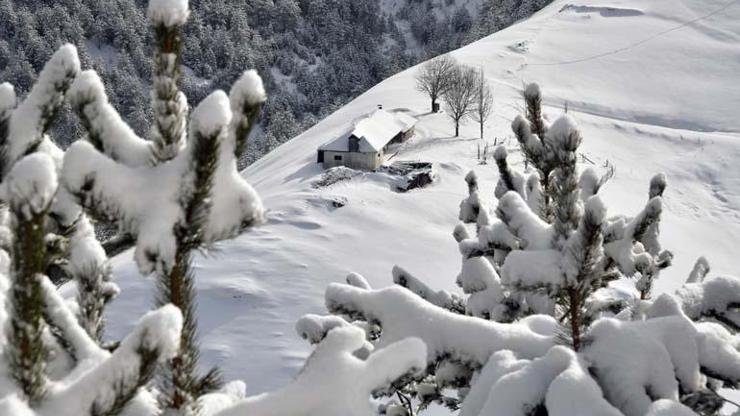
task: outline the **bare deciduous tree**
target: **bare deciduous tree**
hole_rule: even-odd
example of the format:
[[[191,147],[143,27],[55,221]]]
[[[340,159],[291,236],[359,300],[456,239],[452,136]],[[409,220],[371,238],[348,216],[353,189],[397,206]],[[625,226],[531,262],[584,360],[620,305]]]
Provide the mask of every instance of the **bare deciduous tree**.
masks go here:
[[[450,77],[457,64],[455,60],[448,55],[443,55],[424,63],[416,77],[416,89],[421,92],[425,93],[430,97],[432,111],[437,111],[437,99],[443,96],[448,88]]]
[[[476,91],[477,75],[475,69],[466,66],[456,65],[452,71],[450,76],[449,85],[443,97],[446,105],[446,110],[455,123],[455,137],[459,137],[459,126],[462,119],[470,114],[474,107],[474,100]]]
[[[474,121],[478,122],[480,127],[480,138],[483,139],[484,133],[484,125],[492,113],[493,107],[493,93],[485,77],[482,69],[480,69],[477,75],[476,84],[473,101],[474,101],[471,117]]]

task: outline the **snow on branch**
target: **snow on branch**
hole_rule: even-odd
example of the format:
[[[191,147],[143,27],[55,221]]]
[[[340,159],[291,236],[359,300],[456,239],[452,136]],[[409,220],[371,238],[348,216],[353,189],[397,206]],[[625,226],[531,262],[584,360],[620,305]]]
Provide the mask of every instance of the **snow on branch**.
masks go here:
[[[563,257],[561,265],[567,283],[572,286],[579,286],[584,287],[592,285],[600,279],[600,275],[603,271],[600,265],[603,256],[602,237],[602,227],[606,217],[606,207],[598,196],[594,195],[586,201],[585,212],[580,221],[578,227],[563,246]]]
[[[511,351],[503,351],[493,354],[484,368],[471,396],[464,401],[461,416],[497,414],[515,416],[526,416],[531,414],[540,406],[544,404],[550,416],[590,415],[623,416],[620,412],[604,399],[601,389],[590,376],[585,363],[574,351],[562,346],[554,346],[544,356],[531,360],[517,360]]]
[[[705,256],[700,256],[695,263],[694,267],[690,273],[686,283],[697,283],[702,282],[709,273],[712,270],[708,261]]]
[[[312,344],[319,344],[333,328],[344,327],[351,325],[348,322],[340,317],[332,315],[326,316],[312,314],[308,314],[301,317],[296,323],[295,327],[298,334],[302,338],[308,341]]]
[[[435,291],[422,281],[408,272],[404,269],[396,265],[392,270],[392,274],[394,283],[408,289],[422,298],[437,306],[459,313],[464,313],[465,310],[463,300],[454,294],[444,290]]]
[[[26,98],[12,113],[6,142],[2,144],[2,175],[6,174],[17,160],[40,145],[54,117],[64,101],[65,93],[80,70],[80,64],[75,46],[66,43],[56,51],[40,73],[37,81]],[[5,91],[3,101],[9,102],[12,97],[4,86]]]
[[[188,2],[188,0],[149,0],[147,12],[147,17],[156,25],[163,25],[168,27],[184,25],[190,13]]]
[[[566,283],[560,267],[562,255],[558,250],[530,250],[524,251],[518,250],[510,253],[507,257],[501,272],[501,276],[504,283],[520,290],[535,290],[542,289],[552,295],[556,294]]]
[[[85,414],[103,415],[120,413],[138,392],[139,388],[153,378],[155,367],[173,356],[178,349],[182,319],[178,309],[170,305],[146,314],[138,323],[134,329],[122,342],[113,354],[101,351],[88,358],[92,361],[80,366],[67,377],[59,381],[55,381],[39,406],[32,409],[12,395],[0,400],[0,409],[12,409],[20,414],[32,416],[77,416]],[[134,403],[139,409],[147,407],[140,403]],[[154,412],[136,414],[153,416]]]
[[[365,290],[342,284],[331,284],[326,291],[326,307],[331,313],[342,314],[380,326],[382,331],[378,346],[384,346],[408,337],[417,337],[427,345],[427,360],[431,363],[441,357],[451,357],[461,362],[470,363],[475,367],[481,367],[492,353],[499,350],[508,349],[515,351],[519,356],[529,358],[543,355],[555,341],[555,335],[542,335],[523,325],[508,325],[457,314],[435,306],[407,290],[399,287],[392,287],[376,290]]]
[[[506,225],[501,221],[493,221],[490,225],[483,226],[479,229],[478,238],[479,247],[486,256],[494,256],[498,250],[507,252],[521,248],[521,243],[519,239],[511,233]]]
[[[104,323],[103,314],[103,307],[119,294],[119,287],[111,281],[112,277],[111,267],[105,252],[95,235],[93,226],[85,215],[81,215],[71,225],[63,229],[63,234],[68,240],[68,256],[67,263],[62,266],[67,274],[74,279],[78,287],[77,302],[79,306],[79,319],[87,332],[98,341],[102,340]]]
[[[710,322],[701,322],[695,324],[698,334],[699,358],[702,372],[716,379],[721,380],[729,386],[736,386],[740,384],[740,337],[736,333],[731,333],[722,325]]]
[[[467,198],[463,199],[460,204],[459,219],[465,223],[472,223],[477,221],[480,211],[485,209],[481,204],[478,188],[478,179],[476,173],[472,170],[466,175],[465,180],[468,186],[468,190],[469,194]]]
[[[80,362],[89,361],[96,362],[100,361],[109,354],[100,348],[80,324],[68,305],[58,292],[53,283],[45,276],[41,281],[45,307],[45,319],[51,327],[58,329],[60,334],[68,345],[69,351],[76,361]]]
[[[496,186],[494,194],[497,198],[499,198],[509,191],[514,191],[520,194],[523,198],[527,198],[525,185],[526,181],[525,177],[521,173],[511,170],[507,161],[507,151],[505,145],[499,145],[494,152],[494,159],[497,165],[499,173],[499,180]]]
[[[545,249],[549,249],[554,232],[552,226],[544,221],[530,209],[530,208],[517,192],[509,191],[501,197],[496,211],[497,215],[502,222],[506,224],[511,234],[518,238],[521,243],[522,249],[530,250]]]
[[[662,196],[667,186],[667,178],[665,174],[659,173],[654,176],[650,181],[649,194],[649,198],[651,199],[655,197]]]
[[[604,252],[616,265],[624,275],[631,277],[637,272],[646,272],[655,266],[654,258],[646,251],[644,246],[640,241],[648,227],[658,220],[662,209],[662,201],[660,197],[653,197],[637,216],[631,219],[619,218],[611,221],[606,227],[604,234]]]
[[[682,309],[691,320],[698,320],[704,318],[713,319],[718,321],[735,331],[740,331],[740,278],[729,276],[720,276],[706,279],[702,282],[688,283],[682,286],[676,293],[680,301]]]
[[[109,102],[102,82],[96,72],[92,70],[86,70],[79,75],[71,86],[69,93],[70,104],[77,113],[88,134],[87,138],[96,148],[114,160],[130,166],[142,166],[151,164],[153,157],[151,147],[151,143],[137,136],[131,128],[124,122],[119,114]]]
[[[188,0],[150,0],[147,14],[154,28],[156,44],[153,60],[154,62],[151,99],[154,121],[151,131],[152,147],[153,156],[158,163],[170,160],[177,156],[185,142],[188,106],[186,97],[179,87],[181,76],[181,68],[182,28],[189,15]]]
[[[680,391],[688,393],[701,390],[702,380],[700,372],[701,362],[706,359],[701,353],[698,341],[699,335],[691,322],[683,316],[667,316],[633,322],[626,322],[608,318],[597,321],[588,332],[584,341],[584,356],[593,364],[594,373],[608,400],[628,416],[638,416],[646,414],[653,401],[660,399],[678,400]]]
[[[370,289],[372,288],[366,278],[358,273],[353,273],[348,274],[345,279],[348,284],[359,288],[366,289]]]
[[[479,256],[476,256],[463,259],[461,271],[456,279],[456,283],[462,288],[464,293],[469,295],[466,306],[466,312],[473,316],[500,321],[506,315],[507,309],[502,304],[505,298],[504,290],[499,277],[492,265],[486,258]]]
[[[177,201],[177,190],[171,185],[179,179],[179,173],[165,167],[171,166],[158,166],[151,169],[135,169],[119,164],[100,153],[89,143],[78,141],[71,146],[65,154],[62,175],[62,182],[67,189],[78,198],[79,202],[99,218],[110,220],[118,220],[123,231],[130,232],[138,237],[136,259],[142,272],[148,272],[154,269],[157,262],[162,261],[170,265],[174,256],[174,236],[171,228],[182,212]],[[150,209],[147,205],[155,201],[156,210]],[[130,195],[138,195],[132,199]]]
[[[261,79],[255,70],[250,70],[244,72],[237,82],[232,87],[229,94],[231,108],[233,115],[230,131],[231,140],[235,157],[240,157],[245,150],[247,141],[249,134],[255,125],[261,109],[267,98],[265,90]]]
[[[366,334],[359,328],[348,326],[332,329],[308,359],[305,366],[299,373],[295,380],[286,387],[273,392],[247,398],[236,405],[220,412],[213,416],[233,416],[249,414],[264,416],[290,415],[295,416],[371,416],[376,414],[369,402],[371,396],[385,393],[387,388],[399,379],[414,375],[425,368],[427,352],[423,342],[415,338],[405,338],[388,344],[385,348],[376,350],[365,360],[357,358],[353,353],[364,346]]]
[[[35,153],[25,157],[16,163],[3,182],[0,191],[3,200],[8,202],[13,212],[27,220],[44,212],[49,209],[57,190],[57,175],[54,162],[50,156],[42,153]]]
[[[148,273],[154,270],[168,270],[174,262],[175,244],[174,226],[184,220],[185,214],[182,203],[195,188],[195,175],[192,171],[192,158],[207,156],[194,153],[196,145],[201,140],[190,140],[190,151],[182,152],[173,160],[150,167],[135,168],[117,163],[99,152],[88,142],[75,142],[65,154],[62,181],[69,191],[77,197],[82,205],[105,218],[118,221],[122,229],[137,237],[136,260],[142,273]],[[208,244],[234,235],[244,228],[261,221],[263,210],[261,203],[255,192],[236,171],[236,163],[233,151],[226,146],[220,146],[226,139],[227,133],[226,129],[231,119],[228,99],[223,92],[217,91],[205,99],[195,110],[192,117],[191,136],[200,135],[216,142],[215,171],[210,200],[210,209],[200,237],[203,244]]]

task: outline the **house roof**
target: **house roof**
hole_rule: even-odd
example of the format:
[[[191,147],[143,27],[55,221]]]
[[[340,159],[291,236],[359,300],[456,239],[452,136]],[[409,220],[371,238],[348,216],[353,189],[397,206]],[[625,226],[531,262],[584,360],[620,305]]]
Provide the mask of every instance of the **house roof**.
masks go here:
[[[378,152],[394,138],[398,133],[407,131],[416,124],[416,118],[401,112],[395,113],[391,113],[382,109],[377,109],[369,115],[356,122],[352,130],[344,133],[334,140],[320,147],[321,150],[336,151],[348,151],[349,147],[349,138],[353,136],[359,138],[359,152]]]

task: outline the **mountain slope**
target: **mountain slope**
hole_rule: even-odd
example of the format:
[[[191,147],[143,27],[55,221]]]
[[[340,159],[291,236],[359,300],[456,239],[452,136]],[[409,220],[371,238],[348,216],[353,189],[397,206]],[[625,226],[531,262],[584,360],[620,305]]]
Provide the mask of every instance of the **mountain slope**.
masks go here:
[[[244,378],[251,393],[267,390],[288,382],[310,350],[294,333],[293,324],[304,312],[323,313],[323,289],[329,282],[340,281],[351,270],[365,275],[374,286],[391,284],[390,269],[397,263],[436,287],[453,290],[461,259],[451,233],[457,219],[459,201],[467,194],[463,177],[471,168],[477,171],[485,194],[491,198],[497,178],[495,166],[477,164],[477,125],[464,125],[461,138],[452,138],[453,126],[445,114],[428,114],[428,99],[413,90],[415,67],[383,81],[306,132],[277,148],[244,172],[269,207],[268,223],[198,261],[199,312],[204,364],[221,364],[227,379]],[[665,172],[669,179],[662,226],[662,244],[676,254],[675,264],[663,273],[657,284],[659,291],[673,290],[683,282],[698,255],[707,255],[715,273],[738,273],[737,248],[740,244],[740,124],[737,118],[740,90],[731,88],[740,72],[740,1],[678,0],[671,2],[645,2],[638,0],[584,0],[578,4],[558,0],[529,19],[457,51],[452,55],[465,64],[482,67],[495,89],[496,114],[486,129],[487,140],[504,139],[518,164],[515,141],[511,137],[509,122],[520,110],[522,83],[537,81],[543,86],[547,115],[553,120],[566,106],[584,130],[583,163],[602,169],[607,161],[616,167],[616,174],[602,192],[611,213],[635,214],[646,202],[649,178],[656,172]],[[315,162],[316,148],[344,131],[353,120],[381,104],[387,109],[405,109],[419,117],[416,136],[400,148],[393,160],[434,161],[439,180],[431,186],[406,193],[392,192],[387,174],[365,174],[316,190],[312,185],[323,172]],[[152,305],[152,282],[137,275],[128,253],[113,260],[122,295],[108,309],[116,318],[109,328],[109,337],[119,337]],[[346,200],[346,206],[333,208],[332,200]]]

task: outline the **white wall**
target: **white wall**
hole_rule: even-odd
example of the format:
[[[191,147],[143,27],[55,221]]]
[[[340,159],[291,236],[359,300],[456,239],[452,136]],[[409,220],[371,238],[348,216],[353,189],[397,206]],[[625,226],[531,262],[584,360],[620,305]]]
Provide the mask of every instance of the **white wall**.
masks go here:
[[[373,170],[379,167],[383,161],[384,153],[368,153],[350,152],[328,151],[324,151],[324,158],[323,167],[326,169],[338,166],[344,166],[355,169],[362,170]],[[335,156],[341,156],[341,160],[335,160]]]

